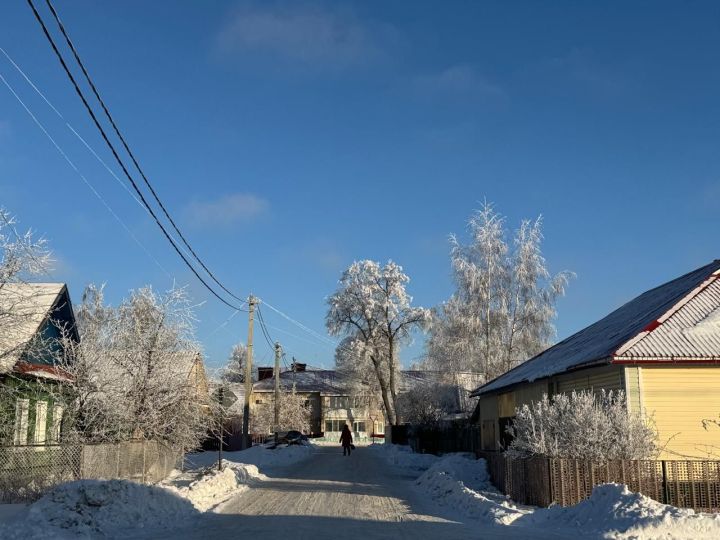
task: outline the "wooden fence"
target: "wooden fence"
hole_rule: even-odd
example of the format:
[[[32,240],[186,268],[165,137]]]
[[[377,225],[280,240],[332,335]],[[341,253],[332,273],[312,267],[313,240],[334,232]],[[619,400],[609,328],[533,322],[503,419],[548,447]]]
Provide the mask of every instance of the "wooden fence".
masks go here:
[[[472,452],[477,456],[486,459],[489,473],[494,485],[518,503],[545,506],[555,503],[564,506],[573,505],[589,497],[594,487],[606,483],[625,483],[631,491],[638,492],[663,503],[705,512],[720,512],[720,461],[668,460],[664,461],[646,460],[614,460],[601,463],[579,460],[538,457],[523,459],[510,459],[501,452],[482,452],[479,428],[475,426],[441,429],[412,426],[408,431],[408,442],[416,452],[440,454],[451,452]]]
[[[478,457],[486,459],[493,485],[519,503],[546,506],[555,503],[564,506],[573,505],[589,497],[594,487],[606,483],[625,483],[631,491],[639,492],[657,501],[677,507],[691,508],[705,512],[720,512],[720,461],[669,460],[665,461],[641,460],[614,460],[601,463],[579,460],[536,457],[524,459],[514,459],[506,457],[501,453],[487,452],[477,452]]]

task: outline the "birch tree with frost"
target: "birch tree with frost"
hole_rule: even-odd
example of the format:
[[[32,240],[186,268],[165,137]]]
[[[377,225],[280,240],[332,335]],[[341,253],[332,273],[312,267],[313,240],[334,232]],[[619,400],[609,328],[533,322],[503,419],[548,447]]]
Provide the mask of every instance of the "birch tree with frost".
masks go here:
[[[428,367],[452,372],[473,371],[482,373],[486,380],[491,380],[545,349],[554,337],[555,304],[574,274],[565,271],[551,277],[541,252],[542,219],[524,220],[509,243],[504,219],[488,202],[469,219],[470,241],[465,245],[455,235],[451,236],[451,263],[456,290],[449,300],[433,311],[433,322],[426,349]]]
[[[221,380],[228,383],[242,383],[245,379],[245,363],[247,355],[247,348],[244,343],[241,342],[234,345],[229,356],[226,364],[223,368],[220,374]]]
[[[330,335],[346,337],[343,343],[352,345],[358,352],[357,360],[358,366],[368,371],[366,378],[377,381],[388,421],[396,426],[400,420],[396,410],[400,364],[398,356],[399,348],[411,340],[412,331],[416,329],[426,330],[430,321],[430,311],[424,308],[411,306],[412,300],[405,288],[410,279],[395,262],[390,261],[384,266],[371,260],[355,261],[342,275],[338,289],[328,299],[329,308],[326,317],[326,325]]]

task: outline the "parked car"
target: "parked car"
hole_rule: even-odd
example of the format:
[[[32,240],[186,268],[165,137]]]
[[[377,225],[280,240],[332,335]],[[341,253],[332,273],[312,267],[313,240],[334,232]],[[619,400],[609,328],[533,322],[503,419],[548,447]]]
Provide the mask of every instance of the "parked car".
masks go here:
[[[309,440],[307,436],[296,430],[290,430],[290,431],[278,433],[277,442],[274,434],[266,437],[264,446],[269,449],[273,449],[280,445],[300,445],[307,444]]]

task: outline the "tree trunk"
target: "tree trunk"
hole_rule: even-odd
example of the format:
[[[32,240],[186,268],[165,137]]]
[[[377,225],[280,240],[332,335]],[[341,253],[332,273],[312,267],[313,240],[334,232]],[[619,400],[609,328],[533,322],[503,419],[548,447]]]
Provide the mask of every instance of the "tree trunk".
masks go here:
[[[398,415],[395,405],[397,402],[397,383],[395,375],[395,351],[394,340],[391,336],[389,339],[389,383],[393,406],[395,419],[392,425],[399,425],[401,420]]]
[[[392,425],[396,425],[396,418],[394,404],[391,400],[388,390],[388,386],[382,373],[378,360],[374,355],[370,355],[370,358],[374,367],[377,379],[381,390],[381,394],[385,408],[388,422]]]

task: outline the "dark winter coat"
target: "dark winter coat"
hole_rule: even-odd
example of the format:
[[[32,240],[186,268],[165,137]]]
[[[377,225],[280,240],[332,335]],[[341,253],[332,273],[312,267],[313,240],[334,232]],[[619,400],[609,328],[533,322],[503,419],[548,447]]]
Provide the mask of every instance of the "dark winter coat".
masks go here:
[[[340,439],[340,444],[341,442],[342,446],[349,447],[352,443],[353,439],[352,438],[352,434],[347,426],[345,426],[342,431]]]

